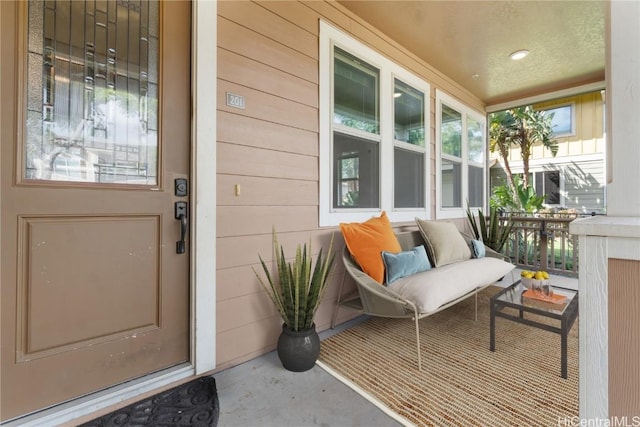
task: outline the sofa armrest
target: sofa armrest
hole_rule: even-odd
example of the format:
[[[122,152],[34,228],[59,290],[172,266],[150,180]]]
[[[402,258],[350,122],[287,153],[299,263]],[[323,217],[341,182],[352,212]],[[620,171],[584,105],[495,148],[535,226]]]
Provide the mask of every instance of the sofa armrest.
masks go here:
[[[412,317],[415,312],[413,305],[403,298],[383,285],[379,283],[362,271],[352,258],[346,246],[343,251],[343,261],[346,271],[355,281],[364,313],[375,316],[386,317]]]

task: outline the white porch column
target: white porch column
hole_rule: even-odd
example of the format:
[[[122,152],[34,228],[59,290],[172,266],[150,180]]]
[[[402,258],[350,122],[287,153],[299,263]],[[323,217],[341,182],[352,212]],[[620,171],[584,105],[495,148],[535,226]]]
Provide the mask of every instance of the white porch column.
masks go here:
[[[640,262],[640,119],[640,16],[640,2],[613,1],[607,3],[609,10],[607,33],[606,83],[607,141],[607,217],[594,217],[574,221],[570,226],[570,233],[579,235],[580,355],[580,417],[587,420],[604,419],[619,415],[611,412],[610,391],[621,385],[610,383],[609,373],[614,366],[609,366],[610,346],[610,335],[616,333],[616,347],[620,344],[620,335],[609,327],[610,316],[616,309],[616,300],[611,299],[610,289],[622,290],[624,295],[637,295],[636,290],[629,287],[640,285],[619,279],[616,271],[609,271],[611,260],[630,260]],[[633,313],[622,313],[629,318],[630,333],[628,340],[633,346],[637,341],[634,337]],[[631,388],[638,388],[639,384],[634,384],[632,379]]]

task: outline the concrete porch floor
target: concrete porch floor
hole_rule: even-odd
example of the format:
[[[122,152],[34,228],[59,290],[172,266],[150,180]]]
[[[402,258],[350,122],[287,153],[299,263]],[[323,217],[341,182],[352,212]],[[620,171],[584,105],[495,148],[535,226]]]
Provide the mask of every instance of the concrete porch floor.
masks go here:
[[[274,351],[250,361],[215,374],[220,405],[219,427],[257,426],[272,427],[330,426],[334,427],[351,426],[392,427],[400,424],[357,393],[316,365],[309,371],[302,373],[294,373],[284,370],[278,358]],[[579,279],[553,275],[550,281],[555,286],[577,290]],[[332,330],[320,333],[321,340],[366,319],[366,316],[361,316]],[[513,282],[510,273],[497,285],[508,286]],[[513,275],[513,279],[519,279],[521,269],[515,269]]]
[[[219,427],[227,427],[254,426],[258,427],[347,426],[397,426],[401,425],[371,403],[316,365],[310,370],[299,374],[284,370],[275,350],[262,356],[242,364],[215,374],[220,408]],[[357,319],[334,329],[320,334],[321,339],[365,319],[363,315]]]

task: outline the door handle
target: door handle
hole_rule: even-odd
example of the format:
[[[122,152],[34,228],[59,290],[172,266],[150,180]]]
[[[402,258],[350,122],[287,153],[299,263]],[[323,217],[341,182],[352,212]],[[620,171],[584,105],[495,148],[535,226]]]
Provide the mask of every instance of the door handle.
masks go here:
[[[184,254],[186,250],[185,239],[187,233],[188,227],[188,219],[187,202],[179,201],[175,203],[175,218],[180,221],[180,240],[176,242],[176,254]]]

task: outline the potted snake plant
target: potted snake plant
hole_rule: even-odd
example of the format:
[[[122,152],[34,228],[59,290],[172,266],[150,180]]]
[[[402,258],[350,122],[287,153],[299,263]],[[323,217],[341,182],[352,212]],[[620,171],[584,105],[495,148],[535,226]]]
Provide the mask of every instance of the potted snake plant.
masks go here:
[[[278,241],[277,234],[274,228],[273,233],[273,249],[277,274],[272,274],[261,256],[259,257],[266,280],[254,269],[256,275],[260,283],[277,309],[283,321],[282,330],[278,340],[277,353],[285,369],[296,372],[301,372],[311,369],[319,356],[320,348],[320,340],[315,328],[314,317],[327,287],[329,274],[332,269],[335,255],[332,251],[333,245],[333,235],[329,247],[324,258],[322,248],[318,255],[314,266],[311,251],[311,244],[297,245],[295,257],[292,261],[287,261],[283,248]]]

